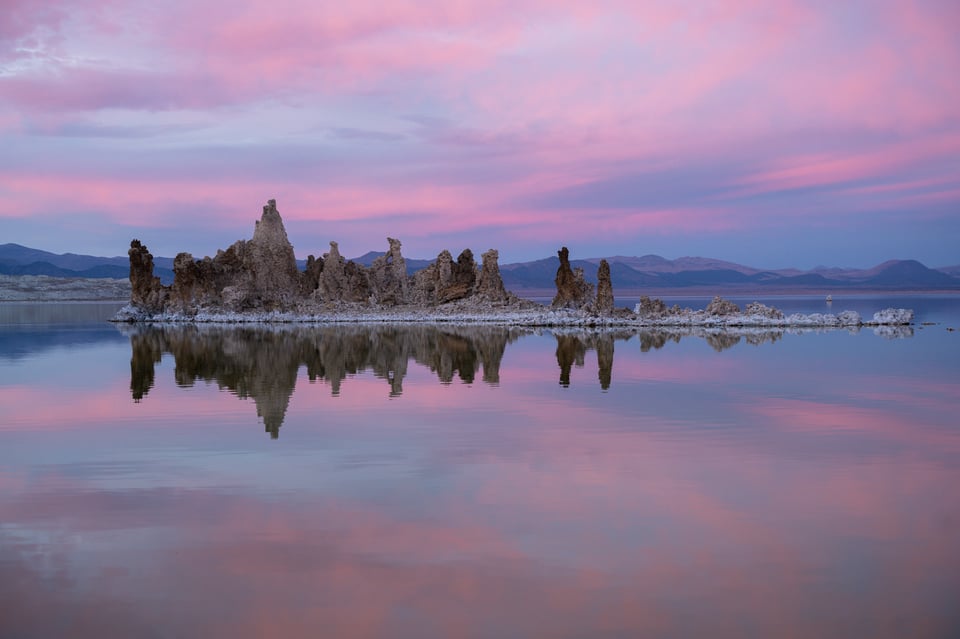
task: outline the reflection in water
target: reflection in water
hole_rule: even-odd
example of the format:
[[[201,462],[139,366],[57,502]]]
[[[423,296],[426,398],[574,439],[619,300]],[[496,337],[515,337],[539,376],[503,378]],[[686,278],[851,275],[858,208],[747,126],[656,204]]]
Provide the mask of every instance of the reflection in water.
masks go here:
[[[661,349],[668,343],[679,343],[683,337],[703,339],[718,353],[743,342],[752,345],[773,344],[783,337],[786,329],[774,329],[681,327],[632,330],[576,330],[558,331],[555,336],[557,341],[556,356],[560,372],[560,385],[569,387],[572,366],[584,367],[587,351],[596,350],[600,387],[607,391],[611,384],[615,341],[629,341],[635,334],[639,339],[641,353]],[[794,328],[792,332],[808,332]],[[905,333],[899,336],[909,336]]]
[[[556,352],[557,362],[560,368],[560,384],[565,387],[570,386],[570,375],[572,366],[583,367],[585,362],[585,355],[590,350],[595,350],[597,355],[598,371],[598,377],[600,385],[603,390],[608,390],[611,384],[614,352],[614,341],[619,340],[628,340],[633,336],[634,331],[613,331],[562,333],[556,335],[557,345]]]
[[[277,437],[295,387],[298,369],[305,365],[310,381],[325,380],[337,397],[342,382],[346,377],[368,369],[389,384],[389,397],[401,396],[410,359],[432,370],[443,384],[450,384],[455,376],[465,383],[474,383],[479,370],[484,383],[495,385],[500,381],[499,369],[506,345],[529,331],[520,328],[433,326],[240,327],[191,326],[122,327],[129,335],[131,342],[131,393],[135,402],[142,401],[154,384],[155,368],[165,351],[175,357],[175,380],[180,387],[191,387],[196,380],[213,381],[242,399],[252,398],[268,432]]]
[[[518,334],[501,329],[383,328],[129,328],[88,346],[31,351],[22,358],[0,360],[0,637],[394,637],[398,639],[518,637],[956,637],[960,583],[960,491],[960,434],[955,416],[960,384],[957,334],[920,329],[910,344],[892,344],[866,330],[859,337],[726,331],[595,332],[572,329],[541,331],[504,348]],[[286,430],[280,442],[236,428],[257,421],[250,406],[200,378],[255,398],[266,421]],[[485,379],[487,384],[437,384],[437,380]],[[347,379],[342,397],[326,389]],[[324,381],[304,392],[307,374]],[[301,385],[294,398],[291,369]],[[558,368],[571,387],[557,385]]]
[[[569,387],[571,367],[575,364],[579,367],[583,367],[586,350],[586,345],[577,336],[563,335],[557,335],[557,346],[556,353],[558,365],[560,366],[560,384],[565,387]]]
[[[659,349],[664,347],[669,340],[677,344],[683,336],[694,336],[704,339],[715,351],[720,352],[736,345],[743,341],[748,344],[757,345],[768,343],[773,343],[781,339],[785,331],[784,329],[767,329],[753,330],[744,328],[740,330],[700,328],[682,328],[678,329],[660,329],[639,331],[639,336],[642,352],[647,352],[652,349]]]
[[[389,385],[389,397],[401,396],[409,360],[431,369],[442,383],[449,384],[456,377],[465,383],[473,383],[479,371],[485,384],[499,385],[501,363],[506,346],[532,330],[514,327],[433,325],[327,326],[254,326],[232,327],[194,325],[122,326],[118,328],[129,336],[132,350],[130,391],[134,402],[140,402],[155,384],[155,368],[165,352],[174,355],[176,384],[188,388],[198,380],[215,383],[242,399],[253,399],[267,431],[276,439],[294,391],[299,367],[305,365],[309,381],[324,380],[330,385],[333,395],[338,397],[343,379],[368,369]],[[683,336],[702,338],[718,352],[742,342],[755,345],[779,341],[784,331],[680,328],[659,330],[608,330],[558,329],[555,333],[560,385],[569,387],[572,366],[584,367],[587,352],[596,351],[599,385],[605,391],[611,386],[615,340],[627,341],[637,334],[642,352],[664,347],[668,342],[678,343]]]

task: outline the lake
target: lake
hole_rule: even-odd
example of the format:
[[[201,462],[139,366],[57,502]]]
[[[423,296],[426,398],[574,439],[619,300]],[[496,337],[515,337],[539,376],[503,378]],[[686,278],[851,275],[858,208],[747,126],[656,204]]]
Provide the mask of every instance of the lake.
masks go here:
[[[956,637],[960,628],[960,295],[835,298],[832,310],[858,309],[866,317],[889,305],[916,309],[914,328],[893,334],[870,330],[691,335],[673,332],[539,330],[457,326],[221,327],[149,327],[108,324],[117,304],[1,304],[0,324],[0,637],[678,637]],[[762,300],[790,312],[830,312],[820,297]]]

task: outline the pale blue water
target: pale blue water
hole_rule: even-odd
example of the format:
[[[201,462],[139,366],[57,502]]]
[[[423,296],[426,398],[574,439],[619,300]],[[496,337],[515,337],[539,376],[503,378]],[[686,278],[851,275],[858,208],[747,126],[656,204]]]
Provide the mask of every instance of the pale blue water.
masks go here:
[[[0,637],[204,636],[363,637],[952,637],[960,630],[960,330],[960,297],[915,296],[903,299],[834,299],[833,313],[850,308],[867,316],[885,306],[912,306],[920,321],[909,336],[890,340],[869,330],[702,338],[650,332],[582,333],[446,327],[151,329],[106,324],[113,309],[103,305],[0,305]],[[827,312],[812,298],[761,300],[791,312]]]

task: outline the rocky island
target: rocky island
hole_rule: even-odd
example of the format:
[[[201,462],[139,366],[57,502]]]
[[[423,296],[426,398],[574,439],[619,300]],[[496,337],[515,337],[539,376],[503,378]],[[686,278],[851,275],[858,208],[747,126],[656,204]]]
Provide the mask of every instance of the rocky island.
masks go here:
[[[131,299],[114,317],[115,322],[291,322],[312,323],[407,322],[507,324],[520,326],[729,327],[844,327],[909,325],[913,320],[913,312],[905,309],[884,309],[865,321],[857,312],[847,311],[837,314],[786,315],[777,309],[754,302],[743,308],[718,296],[702,311],[667,306],[662,300],[643,297],[633,309],[615,307],[608,262],[600,261],[596,287],[585,279],[582,269],[571,269],[567,246],[558,251],[560,263],[555,280],[556,294],[549,306],[520,298],[506,290],[501,279],[496,249],[484,252],[478,265],[470,248],[463,250],[456,259],[444,249],[429,266],[409,276],[399,240],[388,237],[388,250],[368,267],[343,259],[335,241],[321,257],[309,256],[304,271],[300,271],[275,201],[268,200],[249,240],[240,240],[214,256],[197,260],[188,253],[179,253],[174,260],[174,282],[166,287],[154,273],[153,257],[146,246],[135,238],[129,248]]]

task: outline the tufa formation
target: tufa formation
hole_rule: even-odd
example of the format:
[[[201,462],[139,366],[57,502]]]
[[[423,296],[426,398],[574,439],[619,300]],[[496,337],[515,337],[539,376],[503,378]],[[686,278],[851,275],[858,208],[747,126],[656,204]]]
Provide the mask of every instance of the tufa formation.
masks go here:
[[[171,313],[191,316],[203,310],[238,312],[274,311],[315,312],[346,307],[384,307],[405,306],[432,307],[453,302],[486,308],[523,306],[524,302],[505,289],[498,266],[498,252],[492,249],[484,253],[478,266],[471,249],[464,249],[454,262],[450,252],[444,249],[429,267],[408,276],[400,240],[388,238],[388,250],[367,267],[342,258],[336,242],[331,241],[329,251],[321,257],[309,256],[304,270],[300,271],[275,201],[271,199],[263,208],[262,216],[256,223],[252,239],[238,241],[215,256],[198,260],[188,253],[179,253],[174,260],[174,283],[165,287],[153,273],[153,257],[139,240],[132,240],[128,254],[130,259],[131,305],[146,314]],[[569,305],[579,308],[592,299],[592,288],[583,280],[582,269],[571,275],[573,291],[588,291],[574,295]]]
[[[557,291],[552,303],[552,308],[582,309],[590,306],[594,299],[593,287],[585,279],[582,268],[572,269],[570,265],[568,248],[564,246],[557,252],[560,262],[555,279]]]
[[[598,267],[597,282],[597,292],[594,307],[596,314],[601,315],[610,315],[614,310],[614,299],[611,278],[610,267],[606,259],[601,259]]]
[[[431,317],[477,317],[520,325],[634,325],[732,327],[744,326],[857,327],[863,326],[900,327],[913,322],[913,310],[885,308],[865,323],[857,312],[785,316],[781,311],[753,301],[742,310],[737,304],[716,296],[702,312],[667,305],[661,300],[642,296],[633,309],[615,308],[610,265],[606,260],[599,260],[596,287],[586,281],[583,268],[572,269],[567,246],[558,250],[559,266],[555,275],[556,294],[549,309],[533,301],[521,299],[505,289],[494,248],[484,252],[478,265],[470,248],[462,251],[456,259],[444,249],[428,267],[409,275],[399,239],[387,238],[389,248],[368,267],[343,258],[335,241],[321,257],[308,256],[304,270],[300,271],[274,199],[267,202],[252,236],[199,261],[186,252],[174,258],[174,281],[166,287],[154,273],[154,259],[145,245],[135,238],[129,246],[131,302],[112,319],[119,322],[182,321],[246,321],[314,321],[328,318],[349,321],[392,318],[396,321],[432,321]],[[563,347],[558,350],[561,371],[568,361],[577,362],[578,347]],[[613,354],[606,344],[596,350],[605,363]],[[609,377],[602,364],[601,384]]]

